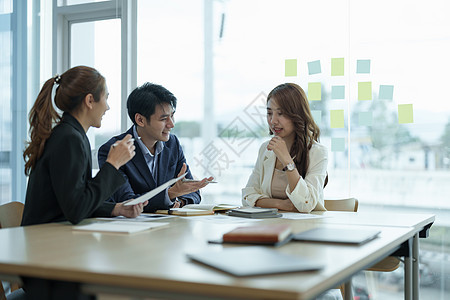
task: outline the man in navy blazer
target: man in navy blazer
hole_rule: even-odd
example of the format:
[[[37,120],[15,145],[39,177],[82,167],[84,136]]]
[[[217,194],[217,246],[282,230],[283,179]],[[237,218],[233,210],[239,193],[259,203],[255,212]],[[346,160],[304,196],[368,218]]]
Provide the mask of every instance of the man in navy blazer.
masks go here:
[[[110,199],[115,202],[120,202],[137,197],[153,189],[171,179],[187,173],[185,178],[192,179],[192,175],[187,164],[178,138],[170,133],[174,125],[173,117],[175,112],[177,100],[173,94],[162,86],[150,83],[146,83],[132,91],[127,100],[128,114],[134,125],[126,132],[112,138],[99,148],[98,155],[98,161],[100,167],[105,163],[109,149],[127,134],[131,134],[134,138],[136,156],[126,164],[119,169],[122,173],[126,181]],[[186,182],[180,180],[172,186],[149,200],[149,204],[144,208],[144,212],[153,212],[159,209],[167,209],[173,207],[181,207],[186,204],[200,203],[201,199],[199,189],[207,185],[213,178],[209,177],[197,182]]]

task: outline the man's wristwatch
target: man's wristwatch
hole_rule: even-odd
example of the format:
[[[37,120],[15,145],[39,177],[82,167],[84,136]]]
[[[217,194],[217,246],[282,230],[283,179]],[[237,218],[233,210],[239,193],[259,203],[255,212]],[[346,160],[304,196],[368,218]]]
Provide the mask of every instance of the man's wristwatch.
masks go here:
[[[173,202],[174,205],[177,201],[180,205],[180,207],[183,207],[185,205],[185,201],[177,197]]]
[[[294,163],[292,162],[288,163],[283,169],[283,171],[289,171],[289,172],[294,170],[296,167]]]

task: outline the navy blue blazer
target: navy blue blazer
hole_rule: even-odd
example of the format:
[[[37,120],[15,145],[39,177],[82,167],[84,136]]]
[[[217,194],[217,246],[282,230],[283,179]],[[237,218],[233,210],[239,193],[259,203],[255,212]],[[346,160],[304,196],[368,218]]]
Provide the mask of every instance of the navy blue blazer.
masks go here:
[[[126,183],[120,187],[110,200],[116,202],[121,202],[129,199],[133,199],[153,189],[171,179],[177,177],[183,165],[186,161],[182,148],[179,141],[176,136],[170,135],[169,141],[165,142],[162,150],[157,161],[158,166],[157,183],[150,171],[140,148],[136,141],[134,142],[136,147],[135,151],[136,155],[126,164],[119,169],[126,180]],[[100,169],[105,162],[111,146],[115,142],[124,138],[127,133],[133,135],[133,126],[127,132],[112,138],[98,149],[98,161]],[[149,200],[149,204],[144,209],[145,212],[153,212],[159,209],[168,209],[172,204],[172,202],[167,203],[165,190]],[[178,197],[190,204],[194,203],[198,204],[201,200],[200,191]],[[188,165],[186,178],[193,178]]]

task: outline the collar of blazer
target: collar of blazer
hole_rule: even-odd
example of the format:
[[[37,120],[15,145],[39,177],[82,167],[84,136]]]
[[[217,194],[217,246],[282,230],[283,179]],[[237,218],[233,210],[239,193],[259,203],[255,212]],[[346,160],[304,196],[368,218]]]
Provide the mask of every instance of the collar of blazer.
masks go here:
[[[274,152],[272,151],[266,150],[264,154],[263,163],[265,171],[266,170],[271,170],[272,173],[274,168],[275,168],[276,156]]]
[[[264,153],[264,160],[271,160],[271,159],[275,160],[276,158],[276,156],[274,152],[270,150],[268,150],[266,149]]]
[[[261,187],[262,193],[269,196],[270,197],[272,197],[271,190],[271,185],[274,169],[275,168],[276,156],[274,152],[273,151],[265,150],[265,152],[263,158],[263,163],[262,170],[259,171],[262,172],[261,183]]]

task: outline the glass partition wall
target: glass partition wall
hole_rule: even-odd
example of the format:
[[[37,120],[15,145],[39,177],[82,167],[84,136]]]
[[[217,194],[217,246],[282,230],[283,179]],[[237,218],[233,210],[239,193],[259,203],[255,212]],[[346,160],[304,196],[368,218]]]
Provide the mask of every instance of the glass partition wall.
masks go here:
[[[450,106],[443,88],[449,79],[447,71],[450,66],[450,37],[448,33],[450,4],[444,1],[298,1],[189,1],[142,1],[138,2],[138,84],[149,81],[165,85],[179,100],[174,131],[182,142],[190,166],[197,177],[214,175],[220,183],[203,188],[203,201],[241,204],[241,192],[255,163],[260,144],[269,138],[266,122],[266,95],[277,85],[284,82],[295,82],[307,91],[314,117],[321,130],[321,142],[329,148],[329,183],[325,189],[326,198],[357,197],[360,204],[360,211],[369,210],[374,211],[432,212],[438,216],[429,238],[421,241],[421,296],[425,298],[442,299],[448,294],[450,267],[448,241],[449,186]],[[397,299],[402,296],[403,269],[394,272],[375,274],[377,288],[368,289],[374,281],[367,284],[364,275],[354,279],[360,298],[369,293],[372,299]],[[217,135],[209,138],[202,133],[208,125],[216,128]],[[213,106],[213,111],[205,115],[205,105]],[[204,92],[212,88],[212,95]]]

